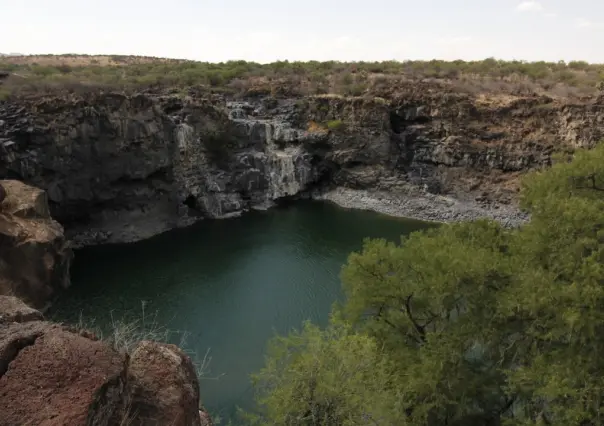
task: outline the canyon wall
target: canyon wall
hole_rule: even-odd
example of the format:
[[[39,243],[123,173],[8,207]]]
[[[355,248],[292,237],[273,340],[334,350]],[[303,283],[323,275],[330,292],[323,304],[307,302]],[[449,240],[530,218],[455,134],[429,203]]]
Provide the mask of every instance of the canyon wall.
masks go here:
[[[125,95],[112,93],[22,99],[0,104],[0,177],[16,178],[47,190],[53,216],[66,227],[67,235],[78,245],[136,240],[207,217],[229,217],[253,208],[266,208],[281,198],[311,194],[345,204],[356,194],[372,197],[397,201],[392,210],[420,199],[425,202],[405,210],[407,215],[436,220],[456,220],[488,215],[504,222],[515,215],[519,176],[527,171],[550,164],[552,152],[569,148],[590,147],[604,137],[604,100],[600,97],[572,103],[541,96],[475,95],[453,92],[437,85],[418,83],[405,88],[394,98],[321,96],[276,99],[270,97],[230,101],[221,96],[190,93]],[[443,215],[441,205],[460,213]]]

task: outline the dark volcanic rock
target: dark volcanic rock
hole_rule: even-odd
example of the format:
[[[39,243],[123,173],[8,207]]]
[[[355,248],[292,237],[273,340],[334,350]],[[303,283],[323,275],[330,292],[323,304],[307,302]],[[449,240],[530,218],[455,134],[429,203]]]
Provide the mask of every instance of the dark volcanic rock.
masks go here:
[[[48,191],[53,217],[60,221],[77,245],[138,240],[207,217],[230,217],[255,207],[264,208],[279,198],[299,195],[317,188],[340,188],[392,194],[396,200],[411,193],[447,196],[473,208],[480,196],[480,209],[515,204],[520,175],[528,170],[549,165],[552,152],[565,147],[590,147],[604,137],[604,105],[598,101],[562,101],[540,96],[516,96],[508,94],[463,94],[439,84],[412,83],[397,88],[397,95],[388,99],[365,97],[317,96],[288,99],[267,98],[233,102],[210,96],[203,98],[191,91],[188,96],[102,94],[85,97],[44,97],[1,104],[0,114],[0,176],[14,176]],[[462,212],[458,215],[443,215],[442,220],[466,218]]]

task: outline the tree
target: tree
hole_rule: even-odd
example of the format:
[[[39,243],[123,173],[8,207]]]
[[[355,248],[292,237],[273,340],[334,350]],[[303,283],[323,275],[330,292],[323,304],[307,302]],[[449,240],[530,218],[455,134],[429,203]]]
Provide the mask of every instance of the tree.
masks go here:
[[[366,241],[361,253],[353,253],[341,274],[348,299],[343,313],[347,319],[386,347],[391,357],[397,361],[398,373],[405,378],[401,393],[403,407],[411,424],[469,424],[498,418],[511,408],[513,401],[503,391],[505,380],[500,367],[510,363],[509,355],[499,350],[506,335],[497,322],[497,294],[510,284],[512,267],[506,254],[509,234],[494,222],[482,221],[471,224],[446,225],[439,228],[413,234],[398,246],[383,240]]]
[[[524,183],[522,201],[532,212],[532,221],[518,235],[512,248],[518,263],[516,267],[518,278],[515,285],[502,295],[502,313],[521,322],[523,335],[529,349],[508,374],[511,389],[524,393],[526,424],[539,416],[549,418],[557,424],[580,425],[604,425],[604,362],[599,354],[604,353],[604,343],[601,338],[604,332],[604,147],[599,146],[591,151],[577,151],[572,162],[561,161],[550,169],[528,177]]]
[[[397,245],[383,240],[366,240],[361,252],[351,254],[341,274],[347,301],[335,310],[332,321],[325,331],[308,324],[303,331],[277,341],[260,376],[263,385],[260,400],[266,424],[289,425],[352,425],[371,424],[431,426],[449,425],[604,425],[604,336],[604,145],[560,157],[552,168],[529,175],[523,183],[521,203],[531,214],[531,223],[511,232],[489,221],[444,226],[412,234]]]
[[[394,366],[376,342],[371,337],[353,332],[345,323],[334,321],[325,331],[307,322],[301,332],[295,332],[286,337],[277,337],[270,343],[266,367],[253,377],[260,395],[258,402],[264,409],[263,416],[252,416],[255,424],[276,425],[320,425],[341,426],[365,424],[386,425],[396,424],[402,426],[406,424],[398,409]]]

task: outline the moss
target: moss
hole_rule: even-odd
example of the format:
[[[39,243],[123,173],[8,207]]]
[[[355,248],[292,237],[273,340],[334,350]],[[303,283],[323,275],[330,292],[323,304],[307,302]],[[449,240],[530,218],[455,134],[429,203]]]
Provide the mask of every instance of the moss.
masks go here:
[[[344,127],[344,122],[341,120],[331,120],[327,122],[326,126],[329,130],[334,131],[342,130]]]

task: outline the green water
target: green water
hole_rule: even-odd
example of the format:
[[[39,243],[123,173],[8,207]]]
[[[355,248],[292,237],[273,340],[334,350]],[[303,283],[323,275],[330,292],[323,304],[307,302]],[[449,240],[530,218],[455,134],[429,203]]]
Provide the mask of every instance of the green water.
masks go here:
[[[253,396],[248,375],[262,367],[266,343],[275,332],[284,333],[308,319],[325,325],[332,303],[342,297],[339,272],[349,253],[360,248],[364,237],[382,237],[398,242],[400,235],[426,227],[425,223],[388,217],[369,212],[342,209],[331,204],[311,201],[299,201],[291,205],[263,212],[253,212],[236,219],[203,221],[190,228],[172,231],[139,243],[87,248],[77,252],[72,272],[72,286],[56,303],[53,314],[56,319],[74,322],[81,316],[86,323],[94,322],[102,328],[109,329],[111,322],[123,317],[141,316],[143,300],[148,324],[154,319],[158,325],[189,334],[184,346],[200,360],[210,348],[211,362],[201,385],[202,401],[210,411],[228,417],[237,405],[248,407]],[[180,334],[171,337],[178,343]]]

